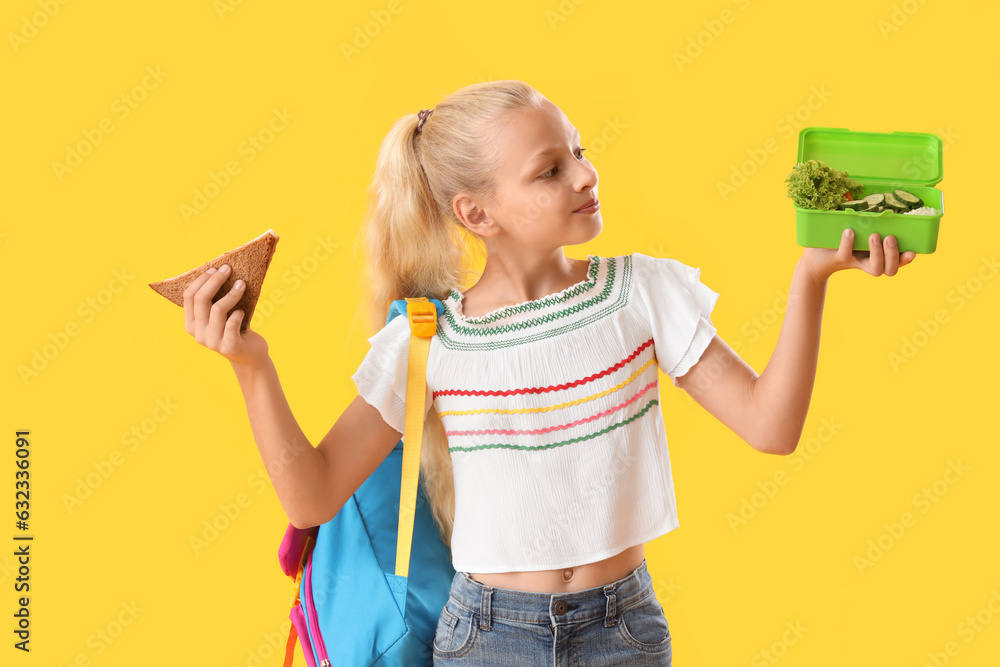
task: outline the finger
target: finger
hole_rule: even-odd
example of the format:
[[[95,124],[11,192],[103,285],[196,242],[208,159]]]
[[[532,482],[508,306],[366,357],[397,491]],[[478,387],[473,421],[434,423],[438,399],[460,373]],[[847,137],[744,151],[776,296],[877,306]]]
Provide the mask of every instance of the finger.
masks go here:
[[[836,254],[837,261],[842,264],[849,262],[852,256],[852,250],[854,242],[854,230],[851,228],[847,228],[841,238],[841,241]]]
[[[245,314],[243,310],[235,310],[229,317],[225,325],[224,341],[223,350],[231,351],[235,348],[239,341],[240,337],[240,329]]]
[[[884,270],[884,254],[882,248],[881,236],[877,232],[873,232],[869,237],[870,256],[869,261],[868,272],[875,276],[879,276],[883,274]]]
[[[917,253],[913,251],[905,251],[900,257],[900,266],[904,266],[912,262],[915,258]]]
[[[188,286],[183,293],[183,306],[185,314],[185,329],[190,334],[194,335],[194,296],[201,287],[215,272],[214,267],[197,276]]]
[[[204,333],[204,328],[208,325],[211,312],[212,300],[216,295],[220,287],[225,281],[229,275],[228,265],[223,265],[218,271],[214,272],[194,296],[194,326],[197,333],[200,328]]]
[[[887,235],[884,240],[885,275],[889,276],[893,276],[897,273],[899,265],[899,253],[895,236]]]
[[[243,293],[243,287],[242,280],[238,280],[236,284],[221,298],[216,301],[211,307],[211,313],[208,325],[206,331],[206,340],[217,343],[222,341],[229,311],[236,305]]]

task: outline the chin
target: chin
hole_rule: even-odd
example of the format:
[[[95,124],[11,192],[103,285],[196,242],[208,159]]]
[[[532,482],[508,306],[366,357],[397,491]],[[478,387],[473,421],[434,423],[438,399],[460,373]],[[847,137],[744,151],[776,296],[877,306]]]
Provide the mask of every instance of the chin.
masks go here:
[[[598,214],[591,222],[589,226],[588,225],[589,232],[584,235],[585,237],[578,243],[585,243],[597,237],[603,229],[603,221]]]

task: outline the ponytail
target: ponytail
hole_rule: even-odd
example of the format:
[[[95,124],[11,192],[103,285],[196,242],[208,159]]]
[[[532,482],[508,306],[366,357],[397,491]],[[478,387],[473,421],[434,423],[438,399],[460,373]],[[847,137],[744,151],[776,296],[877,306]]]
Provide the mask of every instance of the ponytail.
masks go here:
[[[391,301],[409,297],[448,298],[451,288],[466,289],[482,273],[472,268],[485,258],[485,243],[456,217],[451,202],[459,192],[488,203],[495,198],[497,189],[496,168],[503,149],[495,143],[497,125],[508,112],[526,106],[539,107],[545,98],[528,84],[514,79],[474,84],[457,90],[438,104],[417,133],[419,114],[406,114],[391,126],[378,151],[373,179],[368,190],[368,209],[357,241],[363,241],[365,261],[360,288],[364,296],[362,307],[373,333],[383,327]],[[449,545],[454,519],[454,484],[447,440],[440,418],[432,407],[425,422],[421,461],[421,481],[443,541]]]

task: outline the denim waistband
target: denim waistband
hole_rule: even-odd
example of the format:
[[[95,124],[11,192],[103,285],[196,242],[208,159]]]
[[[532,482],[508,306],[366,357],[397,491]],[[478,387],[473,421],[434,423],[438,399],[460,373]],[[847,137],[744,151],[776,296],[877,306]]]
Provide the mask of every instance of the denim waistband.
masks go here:
[[[627,576],[609,584],[578,591],[552,594],[520,591],[489,586],[472,579],[466,572],[456,572],[451,587],[451,598],[459,605],[470,611],[478,614],[480,629],[490,630],[493,618],[546,625],[578,623],[603,618],[607,626],[616,625],[618,613],[623,609],[641,601],[655,593],[645,557],[640,565]]]

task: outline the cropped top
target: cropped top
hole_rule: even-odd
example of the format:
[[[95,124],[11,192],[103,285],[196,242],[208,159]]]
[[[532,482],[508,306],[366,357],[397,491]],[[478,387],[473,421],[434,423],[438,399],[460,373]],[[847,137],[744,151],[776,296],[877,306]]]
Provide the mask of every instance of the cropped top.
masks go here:
[[[426,411],[434,407],[446,431],[455,484],[455,518],[451,543],[453,566],[458,572],[485,573],[558,569],[600,561],[679,527],[664,421],[659,402],[659,371],[674,383],[696,363],[717,332],[709,318],[719,295],[700,281],[700,271],[676,260],[637,253],[612,257],[589,255],[588,278],[557,293],[469,318],[462,315],[463,294],[454,288],[446,299],[428,355]],[[407,358],[410,332],[406,317],[396,317],[368,340],[372,346],[352,378],[361,394],[397,432],[404,433]]]

